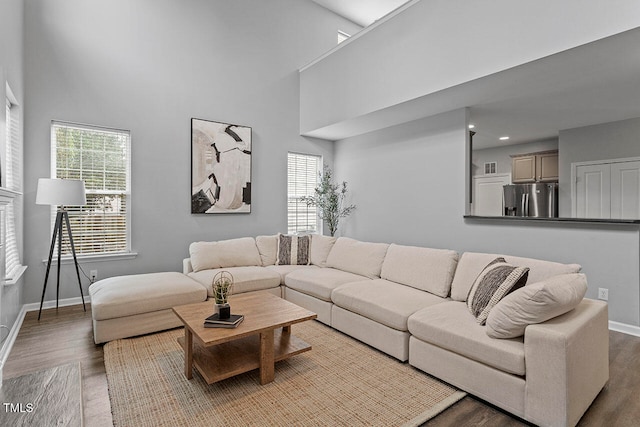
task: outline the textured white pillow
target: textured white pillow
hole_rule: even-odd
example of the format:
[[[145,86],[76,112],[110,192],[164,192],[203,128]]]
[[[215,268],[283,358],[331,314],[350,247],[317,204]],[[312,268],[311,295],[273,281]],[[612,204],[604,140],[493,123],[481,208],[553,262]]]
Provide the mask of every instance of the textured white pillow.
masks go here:
[[[374,243],[358,241],[350,238],[340,237],[336,241],[327,258],[327,266],[333,268],[352,273],[361,275],[373,279],[380,277],[381,270],[383,261],[389,245],[385,243]]]
[[[242,266],[261,266],[262,264],[259,252],[254,239],[250,237],[211,242],[195,242],[190,245],[189,249],[191,261],[194,272],[209,269]]]
[[[317,265],[325,268],[327,258],[331,250],[337,239],[336,237],[313,234],[311,242],[310,258],[311,264]]]
[[[276,264],[278,239],[278,235],[271,235],[267,236],[256,236],[256,243],[262,262],[262,266],[272,265]]]
[[[575,273],[555,276],[546,280],[528,285],[508,295],[497,304],[490,312],[486,322],[486,333],[493,338],[513,338],[523,335],[527,325],[541,323],[565,313],[575,308],[582,300],[587,290],[587,282],[585,274]]]

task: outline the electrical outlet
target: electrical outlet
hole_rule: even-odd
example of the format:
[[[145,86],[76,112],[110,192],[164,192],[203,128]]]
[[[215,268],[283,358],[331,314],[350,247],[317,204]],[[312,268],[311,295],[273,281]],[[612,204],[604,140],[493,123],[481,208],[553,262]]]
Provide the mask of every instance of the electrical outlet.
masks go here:
[[[598,288],[598,299],[607,301],[608,299],[608,289],[606,288]]]
[[[97,280],[97,276],[98,274],[97,270],[90,270],[90,280],[92,283],[96,281]]]

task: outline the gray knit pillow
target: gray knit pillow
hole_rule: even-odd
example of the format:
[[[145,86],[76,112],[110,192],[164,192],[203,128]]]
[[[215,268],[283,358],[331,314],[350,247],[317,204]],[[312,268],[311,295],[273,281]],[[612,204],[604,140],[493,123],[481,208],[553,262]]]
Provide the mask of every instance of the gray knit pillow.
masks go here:
[[[480,325],[484,325],[491,309],[504,297],[512,291],[520,288],[524,286],[528,277],[529,267],[516,267],[508,264],[504,258],[499,257],[487,265],[475,280],[471,288],[467,297],[467,305],[471,313],[476,317],[477,321]]]
[[[278,241],[276,265],[308,265],[310,262],[310,254],[311,236],[307,235],[298,236],[290,235],[278,234]]]

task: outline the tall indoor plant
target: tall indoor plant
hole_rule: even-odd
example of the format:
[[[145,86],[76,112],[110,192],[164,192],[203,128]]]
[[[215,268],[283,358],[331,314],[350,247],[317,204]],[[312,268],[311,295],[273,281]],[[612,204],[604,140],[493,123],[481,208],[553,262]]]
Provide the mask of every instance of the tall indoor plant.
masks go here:
[[[340,218],[346,217],[351,214],[356,207],[355,205],[344,206],[347,189],[347,184],[344,180],[341,184],[334,182],[332,170],[326,164],[320,177],[320,183],[315,189],[313,196],[305,196],[301,198],[309,206],[316,206],[318,209],[318,216],[325,221],[329,228],[330,235],[334,236],[337,229]]]

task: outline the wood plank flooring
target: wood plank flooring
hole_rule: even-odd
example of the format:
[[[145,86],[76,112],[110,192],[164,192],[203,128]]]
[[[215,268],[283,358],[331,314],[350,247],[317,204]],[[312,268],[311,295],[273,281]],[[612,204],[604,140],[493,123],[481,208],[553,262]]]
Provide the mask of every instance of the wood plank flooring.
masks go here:
[[[85,426],[94,427],[112,426],[102,346],[93,344],[90,305],[84,313],[81,305],[43,311],[41,322],[37,322],[37,312],[28,312],[4,369],[5,379],[79,360],[82,368],[83,410]],[[580,421],[579,426],[638,426],[640,422],[640,338],[610,331],[610,381]],[[428,426],[524,426],[528,424],[472,396],[468,396],[424,425]]]

